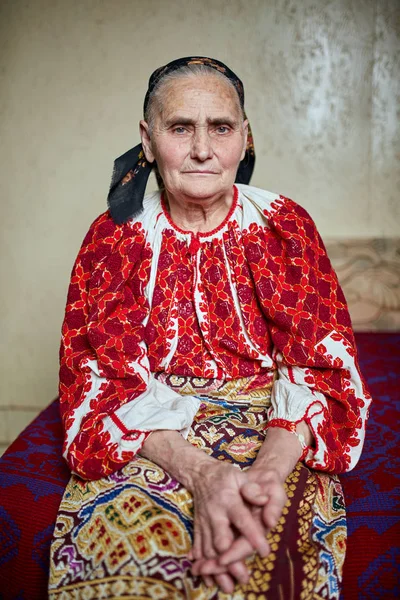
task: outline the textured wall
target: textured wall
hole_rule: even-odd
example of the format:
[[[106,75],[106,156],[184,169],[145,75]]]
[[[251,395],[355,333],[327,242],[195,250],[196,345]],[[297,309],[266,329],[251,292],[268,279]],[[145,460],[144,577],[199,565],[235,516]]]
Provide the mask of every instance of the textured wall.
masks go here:
[[[253,184],[289,195],[312,212],[323,237],[389,237],[399,235],[400,215],[399,188],[399,131],[397,124],[400,89],[399,4],[397,0],[181,0],[172,2],[149,0],[2,0],[0,7],[0,117],[1,137],[0,158],[3,169],[0,192],[2,212],[1,245],[1,313],[0,444],[6,445],[34,415],[56,395],[59,339],[69,275],[77,250],[91,221],[104,209],[113,158],[137,143],[142,101],[148,76],[157,66],[175,57],[193,54],[212,55],[228,63],[243,78],[247,94],[247,108],[255,135],[257,163]]]
[[[327,250],[340,282],[348,304],[354,329],[358,331],[400,331],[400,237],[394,238],[343,239],[325,240]]]

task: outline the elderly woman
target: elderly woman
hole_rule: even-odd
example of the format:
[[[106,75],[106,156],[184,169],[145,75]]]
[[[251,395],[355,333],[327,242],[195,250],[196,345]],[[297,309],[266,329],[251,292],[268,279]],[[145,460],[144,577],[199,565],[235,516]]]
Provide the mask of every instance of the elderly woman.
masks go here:
[[[73,473],[61,505],[52,544],[50,598],[223,598],[306,598],[338,598],[346,538],[344,504],[337,474],[352,469],[360,456],[370,398],[358,370],[351,324],[345,300],[312,219],[301,207],[283,196],[248,186],[254,163],[254,148],[244,108],[243,85],[236,75],[218,60],[199,57],[179,59],[157,70],[150,78],[140,129],[142,143],[116,160],[107,211],[96,218],[85,238],[72,273],[63,328],[60,358],[60,401],[65,433],[64,455]],[[147,178],[154,166],[162,191],[144,196]]]

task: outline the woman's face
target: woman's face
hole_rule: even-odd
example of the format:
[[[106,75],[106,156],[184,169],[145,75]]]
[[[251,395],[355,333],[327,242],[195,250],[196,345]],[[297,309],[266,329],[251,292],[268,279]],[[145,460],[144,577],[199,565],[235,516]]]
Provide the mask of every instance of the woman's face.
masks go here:
[[[146,157],[149,162],[157,161],[158,168],[169,196],[199,201],[231,193],[238,166],[245,153],[247,138],[247,121],[243,121],[241,110],[236,92],[228,82],[212,75],[203,75],[195,77],[182,77],[165,85],[161,96],[162,100],[155,113],[151,131],[145,120],[140,123],[142,142]]]

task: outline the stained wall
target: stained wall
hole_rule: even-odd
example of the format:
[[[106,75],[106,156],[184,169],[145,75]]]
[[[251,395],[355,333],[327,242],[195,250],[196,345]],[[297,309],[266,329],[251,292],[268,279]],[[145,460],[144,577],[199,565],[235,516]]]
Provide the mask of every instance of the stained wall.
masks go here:
[[[230,65],[245,81],[247,111],[253,126],[258,159],[252,184],[293,197],[312,214],[324,239],[371,238],[389,239],[400,235],[399,103],[400,81],[399,3],[395,0],[216,0],[137,1],[133,0],[3,0],[0,6],[0,159],[2,170],[0,185],[1,217],[0,449],[5,447],[34,416],[56,396],[59,341],[69,275],[77,250],[92,220],[104,210],[113,159],[137,143],[139,119],[148,76],[156,67],[174,58],[194,54],[215,56]]]

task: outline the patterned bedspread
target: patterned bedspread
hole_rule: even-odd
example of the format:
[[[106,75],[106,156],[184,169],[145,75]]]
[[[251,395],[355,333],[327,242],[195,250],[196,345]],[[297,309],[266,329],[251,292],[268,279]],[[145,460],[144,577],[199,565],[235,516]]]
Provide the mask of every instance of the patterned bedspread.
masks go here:
[[[399,491],[400,481],[399,424],[400,400],[400,334],[378,333],[357,333],[357,339],[360,355],[361,368],[366,377],[374,401],[372,405],[363,454],[355,471],[341,477],[346,499],[348,519],[348,546],[344,572],[344,600],[363,599],[394,599],[400,597],[400,496]]]
[[[348,550],[344,573],[344,600],[391,599],[400,597],[399,568],[400,552],[398,542],[400,535],[399,496],[398,492],[400,467],[398,430],[400,395],[400,334],[358,333],[357,337],[361,367],[374,398],[364,452],[356,470],[342,477],[348,512]],[[0,599],[5,600],[43,600],[47,594],[50,543],[59,504],[69,477],[68,471],[61,457],[61,426],[57,399],[20,435],[0,460]]]

